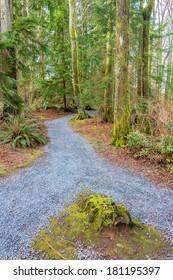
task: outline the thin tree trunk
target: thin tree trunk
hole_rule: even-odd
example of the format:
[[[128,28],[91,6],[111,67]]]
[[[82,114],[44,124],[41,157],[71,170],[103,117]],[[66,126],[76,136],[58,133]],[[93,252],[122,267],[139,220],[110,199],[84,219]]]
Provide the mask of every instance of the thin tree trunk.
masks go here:
[[[66,81],[65,76],[66,70],[65,72],[66,66],[66,60],[65,53],[64,49],[62,49],[62,56],[63,72],[62,70],[63,74],[63,80],[62,78],[63,87],[63,96],[64,110],[67,111],[68,111],[67,104],[66,88]],[[65,39],[64,32],[65,34],[64,30],[64,27],[62,27],[62,35],[63,47],[64,48],[65,43]]]
[[[103,122],[112,122],[112,112],[113,114],[112,105],[112,94],[111,85],[110,76],[112,69],[112,53],[111,38],[112,33],[111,32],[111,21],[109,17],[108,24],[107,38],[106,51],[106,63],[105,74],[105,78],[107,78],[108,79],[106,88],[104,92],[104,109]]]
[[[142,95],[142,58],[143,52],[142,48],[143,44],[143,37],[142,33],[143,27],[141,27],[139,31],[139,37],[138,50],[138,54],[137,71],[137,94],[140,98]],[[143,20],[143,0],[140,0],[140,18],[142,22]],[[143,22],[142,23],[143,25]]]
[[[67,99],[65,91],[66,91],[66,81],[64,77],[63,78],[63,87],[64,91],[63,95],[64,109],[65,112],[68,111],[67,104]]]
[[[171,82],[171,79],[172,81],[171,77],[173,66],[172,61],[173,63],[173,55],[172,50],[169,54],[168,60],[167,71],[166,85],[165,90],[165,100],[168,100],[169,98],[169,94]]]

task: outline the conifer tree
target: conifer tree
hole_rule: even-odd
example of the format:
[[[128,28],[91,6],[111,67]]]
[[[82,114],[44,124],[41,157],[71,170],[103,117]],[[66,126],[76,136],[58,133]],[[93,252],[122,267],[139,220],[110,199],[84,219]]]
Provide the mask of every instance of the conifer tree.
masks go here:
[[[76,13],[76,0],[69,0],[69,14],[70,18],[69,23],[70,36],[71,42],[72,65],[72,80],[74,97],[77,104],[78,112],[78,119],[84,119],[89,117],[89,116],[84,107],[82,103],[81,96],[81,80],[79,54],[79,49],[78,34],[77,30]]]
[[[8,37],[7,33],[11,30],[13,22],[13,1],[11,0],[8,1],[4,0],[0,0],[1,13],[0,26],[1,39],[4,41],[4,46],[2,42],[1,52],[0,57],[1,55],[1,71],[0,88],[0,92],[4,101],[3,113],[3,117],[7,115],[9,113],[13,114],[17,114],[21,111],[23,102],[21,98],[19,96],[17,92],[17,82],[16,57],[15,46],[12,44],[8,44]]]
[[[112,143],[117,146],[124,146],[125,138],[130,132],[130,103],[129,80],[129,71],[128,67],[129,57],[129,28],[130,6],[130,0],[118,0],[117,3],[116,34],[116,75],[115,80],[116,78],[115,100],[114,123],[114,127],[113,138]]]

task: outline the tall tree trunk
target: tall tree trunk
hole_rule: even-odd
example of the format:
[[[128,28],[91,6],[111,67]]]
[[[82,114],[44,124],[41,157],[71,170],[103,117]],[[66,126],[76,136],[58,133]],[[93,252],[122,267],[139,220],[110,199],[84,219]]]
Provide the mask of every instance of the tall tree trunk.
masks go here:
[[[0,28],[0,32],[3,33],[7,32],[12,26],[13,14],[13,5],[12,0],[0,0],[1,14],[2,16]],[[4,56],[4,58],[8,58],[9,64],[8,69],[8,73],[11,78],[16,79],[17,75],[16,70],[16,58],[15,49],[13,48],[9,48],[5,50],[4,49],[2,56]]]
[[[18,96],[17,91],[17,86],[16,81],[17,77],[16,62],[16,52],[14,47],[10,47],[2,50],[2,63],[5,63],[6,68],[3,74],[2,75],[2,82],[1,87],[4,101],[3,114],[4,118],[8,113],[15,115],[19,113],[21,111],[23,102],[21,98]],[[3,17],[1,21],[1,30],[0,30],[3,35],[4,39],[6,38],[6,34],[5,33],[12,27],[13,15],[13,1],[11,0],[0,0],[0,1]]]
[[[142,95],[142,61],[143,49],[142,51],[143,47],[142,48],[143,44],[143,36],[142,32],[143,30],[143,26],[141,26],[139,30],[139,36],[138,49],[138,53],[137,70],[137,94],[140,98]],[[143,0],[140,0],[140,15],[141,25],[143,25]]]
[[[166,81],[165,92],[165,100],[168,100],[169,99],[169,95],[170,87],[172,81],[172,77],[173,61],[173,54],[172,49],[169,54],[167,65]]]
[[[155,0],[149,0],[147,5],[143,10],[143,97],[148,98],[149,96],[149,44],[150,38],[149,34],[150,28],[150,20],[153,9],[154,8]]]
[[[76,0],[69,0],[69,14],[70,18],[69,23],[70,36],[71,42],[72,65],[72,77],[73,91],[74,97],[76,101],[78,110],[78,119],[84,119],[89,117],[89,115],[88,114],[83,106],[81,98],[81,89],[80,72],[79,55],[78,36],[77,30],[76,15]]]
[[[114,124],[114,130],[112,143],[117,146],[124,146],[125,138],[130,132],[130,103],[129,80],[128,62],[129,56],[129,28],[130,6],[130,0],[117,0],[117,12],[116,35],[116,45],[117,43],[116,52],[116,78],[115,101]]]
[[[78,38],[76,20],[76,1],[74,0],[69,0],[69,5],[70,19],[69,26],[71,42],[72,63],[72,77],[73,91],[75,99],[79,98],[81,89],[80,88],[80,76],[79,57]],[[78,102],[79,104],[79,101]]]
[[[12,0],[0,0],[1,16],[2,16],[1,23],[1,33],[7,32],[12,26],[13,13],[13,9]]]
[[[66,60],[64,48],[65,42],[65,36],[64,25],[62,28],[62,36],[63,48],[61,52],[62,52],[62,58],[63,72],[62,70],[63,74],[62,76],[63,92],[63,99],[64,107],[64,111],[68,111],[67,104],[66,88],[66,77],[65,79],[66,69],[65,71],[66,67]]]
[[[111,36],[112,35],[111,28],[111,21],[109,17],[108,22],[107,40],[106,49],[106,61],[105,74],[105,78],[108,79],[106,88],[104,92],[104,109],[103,122],[112,122],[112,112],[113,114],[112,105],[112,94],[111,85],[110,76],[112,69],[112,55]]]

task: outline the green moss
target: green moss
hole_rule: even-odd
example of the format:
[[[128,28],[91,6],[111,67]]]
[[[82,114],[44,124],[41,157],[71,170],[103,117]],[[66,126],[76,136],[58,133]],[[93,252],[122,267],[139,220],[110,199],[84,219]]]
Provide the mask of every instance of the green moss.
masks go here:
[[[125,142],[123,137],[119,138],[121,139],[116,139],[115,144],[116,147],[124,147],[125,146]]]
[[[70,123],[79,121],[80,120],[76,117],[74,117],[69,120]]]
[[[80,120],[84,120],[90,118],[91,118],[91,117],[85,109],[80,109],[79,108],[78,113],[77,119]]]
[[[41,231],[40,234],[35,241],[34,246],[35,249],[40,251],[41,250],[44,255],[44,259],[63,259],[51,249],[47,244],[45,240],[49,242],[54,249],[58,252],[63,255],[64,258],[71,259],[77,259],[76,253],[76,242],[80,237],[86,241],[86,244],[89,244],[91,240],[95,239],[97,235],[97,232],[93,233],[93,229],[87,228],[89,223],[86,223],[87,218],[87,214],[82,211],[81,210],[76,202],[75,202],[66,208],[66,212],[61,213],[62,217],[51,218],[51,223],[50,230],[46,231]]]
[[[156,230],[154,227],[148,226],[143,224],[138,220],[133,220],[134,224],[134,226],[131,232],[128,232],[128,237],[127,239],[127,235],[119,237],[117,241],[116,247],[118,247],[118,249],[119,255],[121,259],[157,259],[158,257],[159,256],[167,254],[168,252],[172,254],[173,252],[173,247],[168,243],[164,240],[164,235]],[[124,245],[122,246],[118,246],[119,243]]]
[[[0,164],[0,177],[2,177],[8,175],[8,171],[4,165]]]
[[[78,112],[78,116],[75,117],[70,119],[69,122],[84,121],[89,118],[91,118],[91,115],[88,114],[86,110],[79,110]]]
[[[112,226],[114,226],[121,223],[133,226],[133,224],[129,211],[124,207],[115,203],[110,197],[105,197],[101,195],[96,195],[94,194],[89,197],[86,203],[85,211],[88,213],[89,221],[91,223],[93,223],[96,230],[99,230],[105,227]]]
[[[113,137],[111,141],[111,144],[116,146],[117,147],[124,147],[125,145],[126,136],[129,134],[130,130],[130,113],[128,114],[127,112],[127,116],[122,117],[119,121],[116,122],[114,126],[114,130]]]
[[[43,120],[48,120],[50,118],[47,118],[47,117],[43,115],[39,115],[39,119],[45,121]]]
[[[43,150],[36,150],[32,152],[31,155],[31,160],[35,160],[43,156],[45,153]]]

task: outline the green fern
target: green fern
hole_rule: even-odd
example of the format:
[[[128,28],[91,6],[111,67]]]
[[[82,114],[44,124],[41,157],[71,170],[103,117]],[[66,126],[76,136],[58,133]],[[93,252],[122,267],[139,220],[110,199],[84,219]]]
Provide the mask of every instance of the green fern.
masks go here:
[[[42,134],[40,130],[39,126],[34,120],[30,119],[27,119],[22,113],[22,115],[14,117],[15,116],[8,115],[8,117],[1,127],[0,142],[4,144],[9,143],[11,143],[12,148],[19,147],[34,147],[39,144],[46,144],[47,142],[47,137]]]

